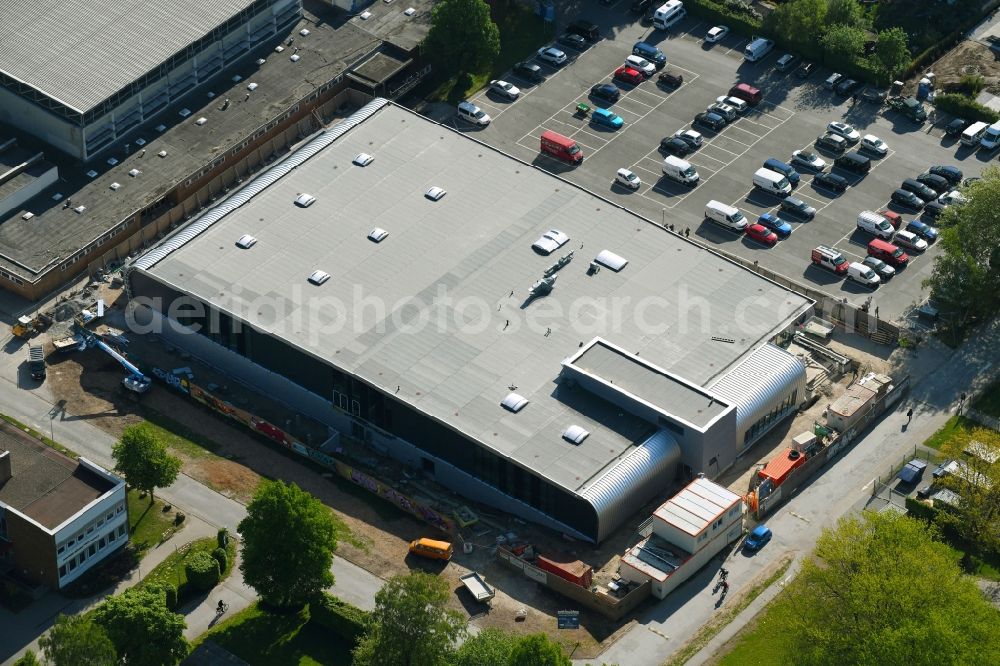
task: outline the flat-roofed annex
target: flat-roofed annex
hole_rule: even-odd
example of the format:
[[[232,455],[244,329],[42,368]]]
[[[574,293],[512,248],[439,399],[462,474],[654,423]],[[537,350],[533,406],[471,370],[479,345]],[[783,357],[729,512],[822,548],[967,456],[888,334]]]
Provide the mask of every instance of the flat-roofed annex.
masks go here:
[[[650,426],[595,397],[559,383],[561,362],[598,335],[695,384],[702,385],[810,309],[812,302],[593,194],[390,103],[242,205],[160,259],[137,270],[166,285],[208,303],[365,382],[564,487],[578,491],[650,435]],[[575,258],[556,272],[556,287],[546,296],[529,300],[527,291],[560,256],[572,251]],[[552,227],[568,233],[570,242],[546,257],[530,249],[539,235]],[[630,260],[623,270],[587,274],[588,262],[605,248]],[[577,446],[561,439],[567,426],[577,424],[591,434]],[[529,402],[515,414],[499,404],[513,390]],[[305,283],[307,275],[317,268],[331,273],[331,279],[319,289]],[[245,232],[259,239],[252,251],[240,251],[232,242]],[[376,245],[366,238],[374,225],[393,230],[387,240]],[[316,204],[304,210],[291,204],[301,191],[317,196]],[[434,203],[423,197],[432,184],[445,188],[449,195]],[[683,305],[693,299],[703,304],[690,322]],[[360,151],[375,156],[366,168],[351,163]],[[638,302],[656,302],[643,319],[635,309]],[[617,303],[625,314],[618,321],[609,315]],[[758,306],[743,308],[748,297]],[[712,340],[722,334],[733,342]]]

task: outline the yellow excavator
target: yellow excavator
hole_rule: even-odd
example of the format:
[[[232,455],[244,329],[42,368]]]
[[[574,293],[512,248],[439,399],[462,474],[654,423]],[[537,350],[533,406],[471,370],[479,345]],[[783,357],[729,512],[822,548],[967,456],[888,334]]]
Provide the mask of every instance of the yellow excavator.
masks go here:
[[[46,329],[52,322],[51,318],[46,315],[39,314],[37,317],[24,316],[20,316],[12,328],[13,335],[17,337],[27,339]]]

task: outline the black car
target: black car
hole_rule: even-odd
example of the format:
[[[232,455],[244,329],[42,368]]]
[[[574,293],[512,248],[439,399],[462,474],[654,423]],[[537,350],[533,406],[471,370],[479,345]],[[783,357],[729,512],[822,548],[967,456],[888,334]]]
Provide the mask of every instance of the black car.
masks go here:
[[[845,96],[852,94],[861,87],[862,83],[856,80],[848,78],[841,81],[835,86],[835,92],[840,95]]]
[[[896,204],[913,210],[918,211],[922,209],[924,205],[924,201],[914,193],[904,189],[896,189],[891,196],[891,201]]]
[[[885,100],[887,96],[887,91],[873,88],[866,88],[861,94],[861,99],[866,102],[873,103],[882,104]]]
[[[901,189],[914,193],[916,195],[925,202],[937,199],[938,195],[933,189],[925,185],[914,179],[905,179],[901,185]]]
[[[661,84],[673,88],[677,88],[681,86],[683,82],[683,74],[676,74],[668,72],[661,72],[657,78],[657,84]]]
[[[660,150],[679,157],[683,157],[692,152],[692,147],[688,142],[676,137],[664,137],[660,143]]]
[[[810,206],[800,199],[792,197],[785,197],[780,204],[780,209],[785,212],[805,220],[811,220],[815,217],[816,211],[815,207]]]
[[[928,173],[940,176],[946,179],[952,186],[956,186],[963,181],[963,172],[955,166],[945,165],[935,165],[928,169]]]
[[[806,79],[812,74],[816,67],[814,63],[804,63],[795,71],[795,76],[801,79]]]
[[[965,129],[971,124],[970,121],[960,118],[956,118],[947,125],[945,129],[945,135],[951,137],[959,137]]]
[[[533,82],[541,82],[544,78],[540,66],[529,61],[524,61],[515,65],[512,70],[513,74],[526,81]]]
[[[836,174],[825,172],[821,172],[816,174],[813,180],[814,185],[819,186],[837,193],[843,193],[848,188],[848,181],[844,178]]]
[[[927,219],[936,220],[947,207],[946,205],[935,200],[936,201],[927,202],[924,207],[922,216]]]
[[[644,13],[651,8],[652,0],[633,0],[630,8],[633,13],[640,14]]]
[[[932,189],[939,194],[943,194],[953,188],[952,187],[948,180],[941,176],[933,174],[929,172],[926,172],[916,177],[916,180],[922,184]]]
[[[578,51],[581,51],[586,49],[588,45],[587,41],[581,35],[571,32],[567,32],[558,38],[558,43]]]
[[[595,85],[591,89],[589,96],[607,101],[613,104],[619,100],[621,92],[615,85],[608,83]]]
[[[692,124],[700,125],[714,131],[718,131],[724,128],[727,123],[724,117],[712,112],[701,112],[696,115]]]
[[[584,20],[578,20],[571,23],[567,28],[567,32],[579,35],[587,40],[591,42],[597,42],[600,38],[600,30],[599,26],[591,22]]]

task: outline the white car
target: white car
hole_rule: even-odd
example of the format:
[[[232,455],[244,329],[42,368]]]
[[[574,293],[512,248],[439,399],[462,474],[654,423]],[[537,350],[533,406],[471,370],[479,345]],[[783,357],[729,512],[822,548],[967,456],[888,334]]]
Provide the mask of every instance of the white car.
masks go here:
[[[566,53],[554,47],[544,47],[538,50],[537,55],[538,58],[553,65],[561,65],[565,63],[567,59]]]
[[[713,27],[708,31],[705,38],[705,42],[712,43],[716,43],[722,40],[729,32],[729,27],[723,25]]]
[[[635,55],[629,55],[626,59],[626,65],[640,71],[648,78],[655,74],[656,68],[654,64],[639,56]]]
[[[490,89],[495,92],[505,97],[509,100],[516,100],[520,94],[520,89],[508,82],[501,80],[492,80],[490,83]]]
[[[821,158],[815,152],[807,150],[797,150],[793,152],[793,163],[818,171],[822,171],[827,165],[826,161]]]
[[[642,183],[641,180],[633,171],[623,168],[617,170],[616,178],[616,182],[633,190],[638,190]]]
[[[852,145],[858,143],[861,138],[861,136],[859,132],[849,124],[841,122],[830,122],[827,127],[828,132],[841,136],[852,144]]]
[[[692,147],[697,147],[701,146],[703,142],[703,138],[702,134],[692,129],[682,129],[675,132],[674,137],[682,139]]]
[[[707,107],[706,111],[708,112],[715,113],[725,118],[727,122],[731,122],[736,119],[738,114],[736,109],[730,105],[720,102],[715,102]]]
[[[939,196],[937,201],[947,206],[964,204],[968,199],[957,190],[952,190]]]
[[[568,235],[556,229],[550,229],[543,234],[540,238],[533,243],[532,248],[541,253],[547,255],[558,249],[568,242],[570,238]]]
[[[926,250],[928,246],[926,241],[918,237],[915,233],[905,230],[900,230],[895,233],[894,243],[905,248],[922,252]]]
[[[883,140],[876,136],[871,134],[867,134],[862,137],[860,148],[877,155],[881,157],[887,155],[888,150],[888,146]]]

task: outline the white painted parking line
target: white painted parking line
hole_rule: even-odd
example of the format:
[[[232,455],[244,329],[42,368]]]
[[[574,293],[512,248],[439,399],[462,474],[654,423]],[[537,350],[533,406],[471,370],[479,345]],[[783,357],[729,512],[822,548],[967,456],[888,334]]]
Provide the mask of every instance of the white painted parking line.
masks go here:
[[[729,55],[734,51],[738,50],[741,58],[744,46],[749,43],[749,40],[740,39],[737,45],[725,51],[723,55]]]
[[[706,148],[714,148],[714,146],[708,145],[702,147],[702,149],[688,157],[687,160],[693,164],[701,166],[702,160],[710,160],[716,164],[703,164],[708,168],[721,169],[730,164],[731,160],[728,159],[724,160],[713,157],[706,152],[705,151]]]

